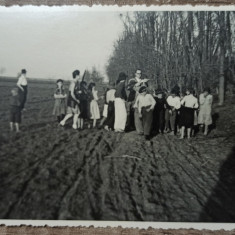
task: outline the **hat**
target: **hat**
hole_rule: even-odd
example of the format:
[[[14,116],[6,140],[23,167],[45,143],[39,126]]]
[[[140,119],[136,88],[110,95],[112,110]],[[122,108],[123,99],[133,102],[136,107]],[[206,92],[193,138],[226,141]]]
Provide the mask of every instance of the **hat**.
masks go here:
[[[209,87],[205,87],[207,88],[204,88],[203,92],[205,92],[205,91],[209,93],[211,92],[210,88]]]
[[[159,89],[156,89],[155,92],[156,95],[160,94],[164,94],[163,90]]]
[[[119,75],[118,79],[119,81],[126,80],[127,76],[124,72],[120,72]]]
[[[148,91],[146,90],[148,89],[144,86],[142,86],[141,88],[140,86],[139,93],[141,93]]]
[[[63,83],[63,80],[62,79],[58,79],[56,82],[56,83],[60,83],[59,82]]]
[[[188,91],[192,94],[194,91],[195,90],[191,87],[189,87],[185,90]]]
[[[27,73],[26,69],[22,69],[21,72],[22,74],[26,74]]]
[[[137,83],[136,79],[133,78],[129,80],[128,85],[133,85]]]

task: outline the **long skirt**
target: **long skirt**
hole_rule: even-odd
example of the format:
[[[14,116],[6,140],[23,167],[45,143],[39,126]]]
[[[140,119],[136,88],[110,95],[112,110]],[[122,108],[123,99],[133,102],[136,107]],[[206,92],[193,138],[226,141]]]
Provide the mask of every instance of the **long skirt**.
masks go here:
[[[81,112],[79,116],[79,118],[88,119],[90,118],[90,105],[88,101],[86,100],[81,100],[79,105],[80,109],[80,113]]]
[[[96,100],[92,100],[90,104],[90,109],[91,117],[89,118],[94,119],[100,119],[100,113],[97,101]]]
[[[108,113],[107,118],[105,122],[105,126],[106,125],[113,130],[114,128],[115,112],[114,101],[110,101],[108,105]]]
[[[152,124],[153,116],[153,112],[152,110],[148,111],[146,109],[148,108],[142,108],[142,122],[144,134],[146,136],[150,135]]]
[[[142,121],[139,116],[139,112],[137,108],[135,108],[134,115],[135,127],[138,134],[143,134],[144,130],[143,132],[143,126]]]
[[[124,131],[125,129],[127,117],[127,113],[126,109],[125,102],[123,99],[119,98],[115,98],[115,118],[114,129],[116,130],[120,130]]]
[[[187,128],[192,128],[194,124],[194,111],[196,111],[192,108],[182,106],[180,110],[179,125],[181,127],[183,126]]]

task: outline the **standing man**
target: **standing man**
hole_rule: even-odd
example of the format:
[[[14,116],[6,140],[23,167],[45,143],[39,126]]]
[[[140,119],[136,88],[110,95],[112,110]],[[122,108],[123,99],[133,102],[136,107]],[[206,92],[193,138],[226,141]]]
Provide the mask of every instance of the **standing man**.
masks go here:
[[[26,73],[27,73],[26,69],[22,69],[21,72],[21,74],[18,80],[17,85],[19,89],[21,105],[20,103],[20,109],[24,111],[25,109],[24,107],[27,99],[27,95],[28,89],[27,90],[28,81],[27,83]]]

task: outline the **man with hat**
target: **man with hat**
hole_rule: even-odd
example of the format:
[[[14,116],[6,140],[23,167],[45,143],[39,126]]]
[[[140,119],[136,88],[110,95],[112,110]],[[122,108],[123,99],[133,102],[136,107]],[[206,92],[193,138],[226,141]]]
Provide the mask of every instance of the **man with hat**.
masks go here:
[[[153,115],[153,110],[156,103],[156,102],[151,94],[147,94],[147,87],[143,86],[139,89],[139,94],[136,100],[134,107],[136,108],[138,112],[139,118],[140,119],[144,135],[146,140],[150,140],[150,134],[152,125]]]
[[[24,108],[27,98],[27,83],[28,85],[26,74],[27,73],[26,69],[22,69],[21,72],[21,74],[19,78],[18,79],[17,85],[19,89],[20,98],[21,102],[20,108],[21,110],[25,110],[25,108]]]

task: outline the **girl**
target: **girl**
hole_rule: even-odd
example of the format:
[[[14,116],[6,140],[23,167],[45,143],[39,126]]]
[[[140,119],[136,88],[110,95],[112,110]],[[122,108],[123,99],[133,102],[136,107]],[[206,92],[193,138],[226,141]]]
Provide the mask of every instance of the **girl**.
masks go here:
[[[72,73],[73,79],[70,84],[69,89],[69,94],[67,104],[67,114],[64,118],[60,123],[61,126],[64,126],[66,122],[69,118],[73,117],[73,129],[77,129],[78,115],[79,117],[80,111],[79,106],[78,106],[80,102],[76,96],[77,92],[79,88],[79,84],[78,80],[79,80],[80,71],[78,70],[76,70]]]
[[[98,93],[97,95],[98,91],[95,88],[95,83],[90,83],[88,87],[89,92],[90,91],[92,95],[92,99],[90,103],[90,111],[91,117],[89,118],[93,119],[93,128],[97,127],[96,126],[97,119],[100,119],[100,113],[97,101],[98,101]]]
[[[183,139],[184,137],[185,128],[187,128],[187,134],[188,140],[191,136],[191,130],[194,124],[194,115],[195,109],[197,109],[199,105],[198,106],[198,101],[196,97],[193,96],[193,90],[190,88],[189,87],[186,91],[186,95],[181,101],[180,117],[179,122],[181,134],[180,139]]]
[[[127,118],[127,112],[125,104],[127,97],[125,89],[125,83],[127,76],[124,72],[121,72],[119,75],[117,82],[116,90],[115,95],[115,121],[114,126],[115,132],[124,132],[126,124]]]
[[[150,140],[150,133],[152,124],[153,116],[153,110],[156,103],[156,102],[151,94],[147,94],[147,88],[144,86],[139,89],[139,94],[136,100],[134,107],[138,109],[139,117],[142,121],[142,125],[144,134],[146,140]]]
[[[11,91],[12,96],[10,98],[10,129],[12,132],[15,124],[16,132],[19,132],[19,126],[21,122],[21,104],[19,95],[19,91],[18,88],[13,88]]]
[[[210,88],[205,88],[202,94],[200,94],[199,98],[200,108],[198,118],[198,124],[203,125],[205,125],[204,135],[207,135],[208,133],[208,126],[212,124],[212,114],[211,116],[212,109],[213,97],[210,93]]]
[[[66,95],[64,90],[63,81],[62,79],[58,79],[56,83],[57,83],[57,87],[54,94],[55,102],[53,111],[53,115],[55,115],[57,116],[57,120],[60,124],[60,121],[62,121],[66,113],[66,99],[67,95]]]
[[[24,69],[22,69],[21,74],[18,80],[17,85],[19,89],[20,92],[19,93],[21,101],[20,109],[24,111],[25,109],[24,107],[27,99],[27,95],[28,89],[27,90],[28,85],[27,87],[28,82],[26,76],[27,71]]]

